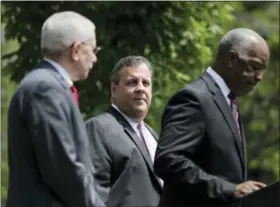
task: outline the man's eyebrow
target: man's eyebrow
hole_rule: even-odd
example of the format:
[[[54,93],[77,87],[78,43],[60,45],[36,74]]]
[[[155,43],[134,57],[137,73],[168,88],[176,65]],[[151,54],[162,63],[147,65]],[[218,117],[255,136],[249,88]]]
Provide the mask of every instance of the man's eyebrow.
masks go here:
[[[126,79],[128,80],[131,79],[139,79],[139,76],[133,75],[128,75]],[[141,78],[144,80],[151,81],[151,79],[144,77]]]

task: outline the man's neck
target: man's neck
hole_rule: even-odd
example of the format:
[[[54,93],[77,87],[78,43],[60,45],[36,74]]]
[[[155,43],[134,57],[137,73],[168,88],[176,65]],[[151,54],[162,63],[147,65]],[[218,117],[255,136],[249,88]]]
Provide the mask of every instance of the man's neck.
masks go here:
[[[62,76],[67,82],[70,85],[68,86],[72,86],[73,84],[73,80],[66,68],[62,63],[61,65],[61,62],[51,59],[47,57],[43,57],[45,58],[43,59],[47,61],[55,67]]]
[[[224,81],[227,85],[229,87],[228,79],[226,73],[224,73],[224,70],[220,68],[222,68],[223,67],[219,67],[215,62],[211,67]]]
[[[112,107],[113,107],[121,113],[125,118],[130,120],[131,121],[135,122],[136,123],[142,123],[143,121],[143,119],[139,119],[134,117],[129,116],[123,112],[117,104],[113,103],[112,102]]]
[[[50,57],[45,57],[48,59],[52,61],[53,61],[61,66],[67,73],[73,82],[77,81],[77,79],[75,77],[73,71],[72,73],[72,68],[71,64],[69,64],[66,60],[62,58],[58,58],[52,57],[48,56]]]

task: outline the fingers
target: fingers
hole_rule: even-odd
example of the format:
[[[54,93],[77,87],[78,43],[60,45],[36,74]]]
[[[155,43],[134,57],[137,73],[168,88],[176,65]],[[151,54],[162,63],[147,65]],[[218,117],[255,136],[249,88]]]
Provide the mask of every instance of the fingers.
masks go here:
[[[252,181],[254,185],[259,187],[260,188],[266,187],[266,184],[260,182]]]
[[[260,189],[259,187],[252,184],[249,184],[246,189],[247,193],[247,194],[251,193]]]
[[[260,182],[254,181],[249,181],[247,182],[250,188],[254,191],[258,190],[264,187],[266,187],[266,184]]]
[[[247,185],[247,187],[249,190],[256,191],[260,189],[261,187],[255,183],[253,182],[249,182]]]
[[[242,183],[238,185],[236,190],[237,190],[235,194],[237,197],[241,197],[251,193],[260,189],[266,186],[265,184],[260,182],[254,181],[249,181]]]
[[[252,191],[249,187],[245,186],[242,188],[241,188],[240,192],[242,196],[243,194],[243,196],[248,194],[252,192],[250,191]]]

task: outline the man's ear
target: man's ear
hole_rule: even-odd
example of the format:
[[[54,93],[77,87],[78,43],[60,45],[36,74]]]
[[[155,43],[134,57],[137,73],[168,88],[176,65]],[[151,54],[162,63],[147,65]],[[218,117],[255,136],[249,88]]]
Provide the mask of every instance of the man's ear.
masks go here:
[[[232,50],[228,51],[228,66],[229,68],[233,68],[234,63],[235,63],[238,58],[238,55],[235,50]]]
[[[79,59],[78,51],[81,45],[80,43],[76,42],[77,43],[73,43],[71,47],[70,46],[69,54],[72,60],[76,61],[80,60]]]
[[[115,95],[116,90],[117,86],[117,84],[113,82],[110,83],[110,88],[111,96],[114,97]]]

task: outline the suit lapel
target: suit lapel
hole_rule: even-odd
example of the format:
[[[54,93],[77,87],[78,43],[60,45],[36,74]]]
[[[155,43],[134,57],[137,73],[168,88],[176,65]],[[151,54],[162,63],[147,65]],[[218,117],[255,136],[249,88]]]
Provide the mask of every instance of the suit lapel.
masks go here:
[[[162,186],[160,182],[158,177],[154,174],[153,167],[153,163],[149,153],[141,140],[138,136],[137,134],[128,122],[122,115],[122,114],[113,107],[111,106],[107,111],[113,115],[116,118],[119,123],[123,125],[124,129],[124,130],[128,136],[135,144],[141,153],[150,171],[151,176],[153,176],[158,184],[160,190],[161,188],[162,190]],[[146,126],[151,133],[157,142],[158,138],[158,137],[156,133],[147,125]]]
[[[230,128],[233,135],[235,139],[236,146],[241,162],[244,169],[244,162],[242,142],[240,139],[240,136],[238,132],[238,128],[237,127],[230,108],[222,92],[218,86],[212,78],[207,72],[205,72],[202,77],[206,82],[208,86],[210,91],[212,92],[214,101],[215,103],[218,107],[224,118],[226,122]]]
[[[157,182],[160,188],[162,188],[162,186],[160,182],[158,177],[154,174],[153,167],[153,163],[149,153],[143,143],[138,136],[134,131],[130,125],[129,126],[131,127],[125,127],[125,131],[134,142],[136,146],[137,146],[144,158],[147,164],[147,165],[151,172],[151,176],[153,176]]]
[[[49,70],[52,75],[57,79],[60,84],[62,84],[63,88],[69,91],[69,87],[67,83],[62,76],[52,64],[44,60],[43,60],[38,64],[36,65],[35,69],[38,70],[42,69]]]
[[[138,136],[131,127],[125,127],[125,130],[126,132],[133,141],[140,151],[144,158],[147,164],[152,171],[153,168],[153,164],[149,153],[143,143]]]
[[[152,135],[157,143],[158,143],[158,139],[159,139],[157,134],[149,125],[145,124],[146,127]],[[158,183],[162,189],[162,184],[160,180],[160,178],[159,178],[153,173],[154,174],[156,179],[158,182]]]
[[[108,112],[112,114],[118,121],[120,123],[124,126],[124,130],[128,135],[128,136],[135,144],[143,156],[148,166],[153,173],[153,164],[150,156],[145,146],[134,130],[128,122],[122,115],[122,114],[118,112],[115,108],[111,107],[108,110]]]

